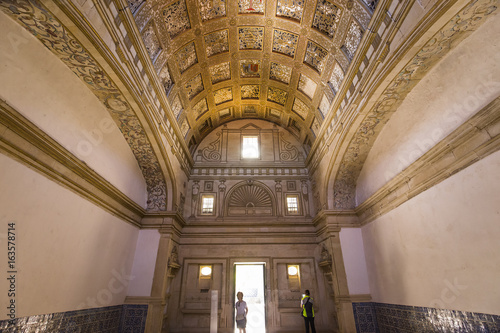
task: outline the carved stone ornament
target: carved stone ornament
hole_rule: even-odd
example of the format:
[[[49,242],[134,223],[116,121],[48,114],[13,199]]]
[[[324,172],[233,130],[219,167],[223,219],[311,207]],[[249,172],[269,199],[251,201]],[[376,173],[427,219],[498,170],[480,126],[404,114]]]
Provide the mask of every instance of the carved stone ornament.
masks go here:
[[[322,247],[321,257],[320,260],[318,264],[320,267],[324,272],[325,273],[331,272],[332,266],[332,259],[330,254],[326,248],[324,244]]]
[[[178,261],[178,253],[177,246],[174,246],[172,250],[171,254],[168,260],[168,270],[169,268],[168,276],[173,278],[176,274],[181,266],[179,262]]]
[[[98,62],[55,16],[40,2],[34,1],[0,1],[0,10],[9,16],[37,38],[72,71],[79,77],[86,86],[98,99],[108,111],[120,130],[136,159],[145,179],[148,193],[147,204],[147,211],[161,211],[166,209],[167,195],[166,183],[158,159],[146,133],[147,131],[115,83]]]

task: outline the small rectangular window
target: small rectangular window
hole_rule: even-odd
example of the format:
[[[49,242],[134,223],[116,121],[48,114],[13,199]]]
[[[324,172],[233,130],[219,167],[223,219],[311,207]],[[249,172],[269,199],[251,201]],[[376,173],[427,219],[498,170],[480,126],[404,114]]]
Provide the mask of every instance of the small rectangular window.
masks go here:
[[[202,196],[202,206],[201,213],[206,215],[210,215],[214,213],[214,197],[212,196]]]
[[[259,147],[258,136],[243,136],[242,149],[242,158],[259,158]]]
[[[295,196],[288,196],[286,197],[287,203],[287,210],[288,214],[297,214],[299,213],[298,208],[298,197],[294,195]]]

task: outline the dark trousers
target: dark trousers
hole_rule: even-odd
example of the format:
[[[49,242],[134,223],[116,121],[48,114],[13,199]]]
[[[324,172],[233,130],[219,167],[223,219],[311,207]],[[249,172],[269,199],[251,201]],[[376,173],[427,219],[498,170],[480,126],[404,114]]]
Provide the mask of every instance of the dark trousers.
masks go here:
[[[307,333],[309,333],[309,324],[311,327],[312,333],[316,333],[315,328],[314,321],[314,317],[304,317],[306,332]]]

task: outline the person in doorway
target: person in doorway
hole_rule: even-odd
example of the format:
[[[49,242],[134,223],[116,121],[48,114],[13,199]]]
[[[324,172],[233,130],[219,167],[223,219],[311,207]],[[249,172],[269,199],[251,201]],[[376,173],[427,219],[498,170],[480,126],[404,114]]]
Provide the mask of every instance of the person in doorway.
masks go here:
[[[302,299],[301,300],[302,315],[304,318],[305,323],[306,333],[309,333],[309,325],[311,328],[312,333],[316,333],[315,328],[314,321],[314,317],[313,300],[310,296],[310,294],[309,290],[305,290],[305,294],[304,294]]]
[[[247,320],[246,317],[248,312],[248,308],[246,303],[243,299],[243,294],[240,290],[237,294],[238,302],[237,301],[235,305],[236,311],[236,317],[237,329],[238,327],[240,333],[246,333],[246,324]]]

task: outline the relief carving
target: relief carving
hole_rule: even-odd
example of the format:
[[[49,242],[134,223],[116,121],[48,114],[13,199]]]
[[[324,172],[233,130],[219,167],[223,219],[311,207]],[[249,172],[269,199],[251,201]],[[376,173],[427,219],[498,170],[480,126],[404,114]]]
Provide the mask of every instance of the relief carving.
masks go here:
[[[220,131],[216,133],[217,139],[212,142],[209,143],[207,147],[206,147],[201,150],[201,154],[203,158],[203,160],[210,161],[221,161],[222,152],[221,154],[222,143],[221,145],[222,132]]]
[[[282,131],[280,134],[280,160],[285,161],[295,161],[298,159],[299,153],[298,149],[293,145],[289,142],[284,139],[284,134]]]
[[[228,194],[227,205],[227,216],[249,216],[253,215],[264,216],[270,216],[274,215],[274,204],[271,191],[263,184],[250,180],[234,186]]]

